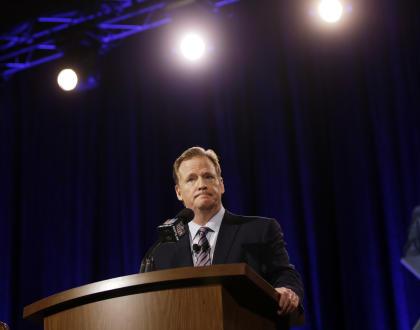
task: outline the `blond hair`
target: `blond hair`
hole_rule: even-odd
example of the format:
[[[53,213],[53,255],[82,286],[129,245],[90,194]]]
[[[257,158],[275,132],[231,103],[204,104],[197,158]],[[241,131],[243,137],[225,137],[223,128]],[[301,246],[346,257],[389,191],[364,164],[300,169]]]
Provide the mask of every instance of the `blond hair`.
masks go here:
[[[175,161],[173,167],[173,177],[176,185],[180,184],[179,183],[179,168],[182,162],[190,159],[196,157],[207,157],[213,164],[215,168],[217,176],[221,178],[221,169],[218,157],[216,153],[211,149],[206,150],[201,147],[195,146],[197,147],[192,147],[184,151]]]

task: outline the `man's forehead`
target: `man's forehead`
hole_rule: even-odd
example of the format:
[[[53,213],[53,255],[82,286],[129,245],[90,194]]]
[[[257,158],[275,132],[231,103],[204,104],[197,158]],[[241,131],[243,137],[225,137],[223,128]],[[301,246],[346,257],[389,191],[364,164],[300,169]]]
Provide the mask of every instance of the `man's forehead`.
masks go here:
[[[180,164],[179,169],[180,172],[184,172],[184,174],[189,174],[190,172],[203,171],[210,171],[215,172],[215,167],[213,163],[208,157],[204,156],[196,156],[185,160]]]

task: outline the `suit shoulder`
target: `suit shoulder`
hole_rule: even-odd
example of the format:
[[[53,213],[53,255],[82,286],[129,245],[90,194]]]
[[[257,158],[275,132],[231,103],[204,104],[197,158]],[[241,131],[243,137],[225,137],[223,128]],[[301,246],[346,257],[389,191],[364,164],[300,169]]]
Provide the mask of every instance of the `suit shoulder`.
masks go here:
[[[273,218],[264,217],[258,216],[249,216],[237,215],[230,212],[226,211],[226,218],[230,221],[235,222],[239,224],[254,224],[267,225],[271,225],[274,223],[278,224],[278,222]]]

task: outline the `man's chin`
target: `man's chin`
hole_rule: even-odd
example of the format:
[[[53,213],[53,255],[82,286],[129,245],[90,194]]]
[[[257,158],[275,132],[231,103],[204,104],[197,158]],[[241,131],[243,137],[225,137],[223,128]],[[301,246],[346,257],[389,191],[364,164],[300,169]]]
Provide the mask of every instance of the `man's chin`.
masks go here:
[[[204,211],[208,211],[206,212],[213,210],[217,208],[217,204],[213,203],[200,203],[200,204],[196,206],[196,209],[203,212]]]

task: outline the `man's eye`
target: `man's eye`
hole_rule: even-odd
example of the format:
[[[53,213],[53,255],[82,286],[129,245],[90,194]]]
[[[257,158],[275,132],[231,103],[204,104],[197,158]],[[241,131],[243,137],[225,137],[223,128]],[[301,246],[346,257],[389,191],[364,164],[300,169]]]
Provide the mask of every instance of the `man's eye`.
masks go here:
[[[194,178],[191,178],[187,179],[187,182],[193,182],[194,180]]]
[[[213,175],[206,175],[206,178],[209,179],[213,179],[214,178]]]

